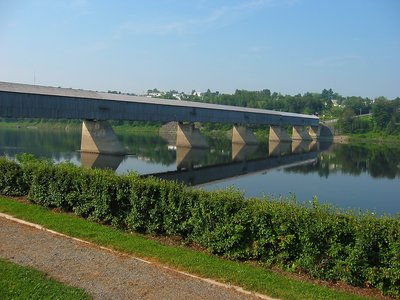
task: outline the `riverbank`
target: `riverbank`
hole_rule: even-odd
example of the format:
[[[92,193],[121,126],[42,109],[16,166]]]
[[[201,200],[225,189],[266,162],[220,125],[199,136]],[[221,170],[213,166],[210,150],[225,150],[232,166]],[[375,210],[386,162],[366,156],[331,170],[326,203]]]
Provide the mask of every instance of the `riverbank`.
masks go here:
[[[80,131],[82,124],[79,120],[53,120],[31,119],[22,120],[20,119],[0,119],[0,127],[15,129],[25,128],[29,129],[52,130]]]
[[[365,142],[384,143],[393,143],[400,144],[400,136],[398,135],[386,135],[382,133],[374,132],[370,132],[372,133],[362,134],[352,134],[348,136],[349,142]]]
[[[0,119],[0,127],[13,128],[17,129],[22,128],[48,130],[81,131],[82,122],[79,120],[55,120],[33,119],[28,120],[24,119]],[[155,134],[161,133],[162,134],[176,133],[176,125],[171,122],[166,124],[146,122],[138,122],[110,121],[110,122],[114,130],[117,134],[127,133],[144,132]],[[364,142],[385,143],[400,143],[400,135],[389,135],[379,132],[370,132],[363,134],[335,135],[323,138],[321,140],[330,139],[335,143]],[[210,129],[209,126],[200,126],[200,130],[204,135],[215,138],[223,138],[230,137],[231,133],[230,129]],[[269,130],[258,128],[254,130],[254,134],[260,142],[268,142]]]
[[[189,188],[179,184],[149,177],[143,178],[135,174],[117,175],[110,171],[85,169],[66,163],[55,165],[47,161],[34,161],[26,156],[20,157],[22,164],[2,158],[0,165],[0,193],[14,195],[27,195],[30,201],[48,207],[56,207],[64,211],[75,213],[91,220],[133,232],[140,232],[165,236],[177,236],[185,243],[194,243],[211,253],[235,260],[254,261],[271,266],[278,266],[282,269],[333,282],[340,281],[347,282],[357,286],[374,286],[389,294],[398,295],[398,279],[397,252],[393,250],[399,242],[400,220],[398,216],[385,216],[379,217],[372,213],[358,214],[351,211],[343,211],[327,205],[320,205],[316,199],[310,204],[302,204],[297,202],[272,199],[246,199],[240,192],[233,190],[222,190],[211,192]]]
[[[213,279],[230,284],[238,285],[250,291],[258,292],[283,299],[364,299],[371,297],[378,299],[390,299],[380,295],[378,291],[371,289],[361,289],[338,283],[332,284],[322,281],[313,281],[306,277],[267,268],[261,264],[237,262],[231,261],[218,257],[209,255],[205,250],[195,245],[187,244],[176,238],[167,238],[155,235],[151,236],[134,233],[127,233],[108,226],[97,224],[70,214],[62,213],[58,210],[50,210],[30,203],[25,199],[21,198],[15,199],[0,197],[0,211],[14,216],[20,219],[38,224],[47,229],[56,231],[72,237],[85,240],[100,246],[110,248],[125,254],[132,255],[148,260],[155,264],[161,264],[177,270],[185,271],[203,277]]]
[[[3,242],[0,246],[0,262],[2,257],[24,266],[30,266],[44,272],[49,276],[71,286],[78,287],[84,290],[95,299],[201,299],[238,300],[243,299],[252,300],[261,299],[255,295],[243,292],[226,285],[219,284],[184,274],[149,261],[144,260],[115,250],[102,248],[97,245],[52,231],[33,223],[18,219],[6,214],[0,214],[0,237]],[[36,299],[42,299],[46,297],[32,297]],[[47,298],[59,298],[55,295]],[[4,291],[1,296],[6,296]]]

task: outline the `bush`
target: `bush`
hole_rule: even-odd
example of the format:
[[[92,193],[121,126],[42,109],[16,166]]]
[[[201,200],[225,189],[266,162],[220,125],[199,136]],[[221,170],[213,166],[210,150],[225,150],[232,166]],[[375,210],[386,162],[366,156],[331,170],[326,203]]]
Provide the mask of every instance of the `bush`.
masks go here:
[[[315,278],[334,281],[344,281],[356,286],[376,287],[384,293],[396,296],[400,296],[400,218],[386,216],[380,217],[370,214],[356,214],[352,212],[344,212],[326,205],[320,205],[315,198],[308,206],[291,200],[245,199],[242,193],[235,190],[223,190],[210,192],[189,188],[180,184],[150,177],[143,178],[134,173],[119,176],[111,171],[84,169],[68,163],[55,164],[45,161],[34,161],[28,156],[19,157],[19,163],[0,157],[0,193],[8,195],[27,195],[30,201],[48,207],[54,207],[73,212],[86,218],[128,230],[166,235],[177,235],[189,242],[196,242],[212,252],[232,259],[255,260],[269,264],[276,264],[287,270],[306,273]]]
[[[0,194],[12,196],[19,196],[26,195],[29,187],[28,183],[24,179],[24,173],[20,165],[13,161],[8,160],[4,157],[0,157]]]

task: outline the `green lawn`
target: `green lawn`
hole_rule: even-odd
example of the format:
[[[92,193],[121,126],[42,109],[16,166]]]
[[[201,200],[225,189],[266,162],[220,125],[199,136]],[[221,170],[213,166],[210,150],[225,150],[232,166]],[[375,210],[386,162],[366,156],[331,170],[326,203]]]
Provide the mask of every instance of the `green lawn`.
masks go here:
[[[31,268],[20,266],[0,258],[0,299],[64,299],[68,300],[77,299],[90,299],[90,296],[86,294],[83,290],[71,287],[50,279],[43,273]]]
[[[180,246],[166,246],[157,241],[148,239],[141,235],[127,233],[113,228],[88,221],[70,214],[57,213],[36,205],[22,203],[0,196],[0,211],[62,233],[89,241],[99,245],[111,248],[143,258],[154,260],[174,268],[227,283],[238,285],[246,289],[282,299],[364,299],[361,297],[306,282],[296,281],[270,271],[265,268],[223,259],[219,257],[196,251]]]

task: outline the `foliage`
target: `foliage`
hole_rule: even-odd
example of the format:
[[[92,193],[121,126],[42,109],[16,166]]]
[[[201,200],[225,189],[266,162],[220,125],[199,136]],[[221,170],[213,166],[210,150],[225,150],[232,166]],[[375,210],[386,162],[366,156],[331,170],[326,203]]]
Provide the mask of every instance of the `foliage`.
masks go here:
[[[291,172],[307,174],[312,173],[317,173],[322,177],[327,177],[336,173],[350,174],[354,176],[359,176],[360,174],[367,173],[374,178],[384,178],[395,179],[400,177],[400,150],[400,144],[390,143],[376,145],[375,143],[361,144],[349,143],[351,144],[343,144],[338,147],[332,148],[331,152],[319,154],[317,161],[313,164],[297,166],[286,168],[284,172]],[[334,164],[335,168],[330,167]]]
[[[305,93],[304,95],[298,94],[294,96],[278,94],[279,93],[272,93],[267,89],[259,91],[236,90],[234,94],[231,95],[227,94],[222,94],[218,92],[212,92],[209,90],[201,96],[192,95],[188,96],[185,100],[195,101],[218,104],[266,109],[300,113],[307,113],[322,112],[325,107],[331,105],[331,100],[322,98],[320,93]]]
[[[250,291],[258,292],[281,299],[365,299],[365,297],[358,296],[324,286],[305,281],[292,279],[287,276],[272,271],[260,264],[249,264],[225,259],[220,257],[179,245],[168,245],[155,239],[131,232],[127,232],[108,226],[104,226],[73,215],[49,210],[37,205],[31,205],[0,196],[0,211],[37,224],[49,229],[74,237],[86,240],[98,245],[113,249],[152,261],[156,261],[206,278],[212,278],[224,283],[238,285]],[[10,275],[6,281],[10,282],[9,278],[15,277]]]
[[[208,91],[199,96],[195,94],[186,97],[184,100],[196,101],[209,103],[238,106],[266,109],[289,112],[311,114],[316,113],[323,119],[339,118],[338,123],[339,129],[344,133],[353,133],[358,134],[370,132],[373,130],[383,132],[387,134],[400,134],[400,97],[390,101],[383,97],[378,97],[374,103],[371,99],[356,96],[344,97],[333,91],[325,89],[320,93],[308,93],[293,95],[284,95],[265,89],[260,91],[237,90],[231,95]],[[206,125],[206,129],[224,129],[223,125]],[[366,119],[360,118],[357,116],[372,113],[372,119]]]
[[[361,134],[371,132],[379,132],[385,135],[396,135],[400,134],[400,97],[393,100],[388,100],[383,97],[378,97],[373,104],[359,97],[352,97],[347,101],[345,101],[345,107],[340,114],[337,126],[345,133]],[[356,116],[362,113],[366,113],[369,111],[373,112],[372,113],[371,117],[362,117]]]
[[[283,201],[264,199],[245,199],[242,194],[234,190],[217,191],[209,192],[191,189],[179,184],[150,177],[144,178],[131,174],[119,176],[109,171],[85,169],[66,163],[55,165],[49,162],[34,162],[22,160],[20,166],[24,172],[17,174],[30,185],[28,196],[30,201],[49,207],[58,207],[96,221],[132,231],[180,236],[188,242],[195,242],[206,248],[211,252],[233,259],[252,259],[271,264],[276,264],[288,270],[305,272],[316,278],[334,281],[344,281],[357,286],[371,286],[379,288],[382,292],[393,295],[400,295],[400,217],[377,217],[371,214],[358,214],[340,211],[331,207],[319,205],[316,199],[308,205],[299,204],[295,200]],[[18,164],[2,159],[2,163]]]
[[[400,97],[392,101],[389,101],[382,97],[379,97],[375,102],[373,109],[373,118],[374,126],[376,130],[385,130],[388,134],[400,133],[400,130],[398,126],[396,126],[400,121]]]
[[[28,183],[24,179],[24,174],[21,166],[12,161],[9,160],[4,157],[0,157],[0,194],[13,196],[17,196],[26,195],[28,191]]]

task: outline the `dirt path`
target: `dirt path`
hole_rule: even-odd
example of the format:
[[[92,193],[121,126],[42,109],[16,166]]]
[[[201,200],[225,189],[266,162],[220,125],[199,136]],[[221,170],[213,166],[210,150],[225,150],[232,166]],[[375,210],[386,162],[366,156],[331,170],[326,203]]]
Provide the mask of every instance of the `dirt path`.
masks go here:
[[[255,295],[245,294],[234,289],[215,284],[204,279],[194,278],[176,271],[152,264],[133,257],[108,251],[95,246],[78,241],[13,221],[0,216],[0,257],[7,259],[21,265],[30,266],[45,272],[51,277],[59,281],[84,289],[96,299],[261,299]]]

